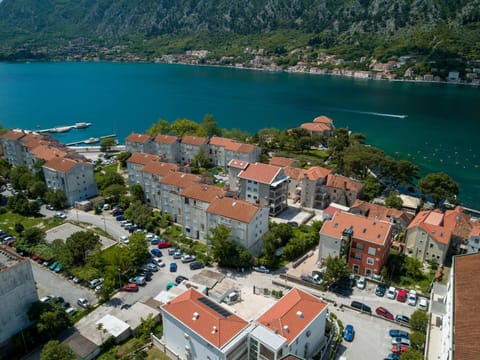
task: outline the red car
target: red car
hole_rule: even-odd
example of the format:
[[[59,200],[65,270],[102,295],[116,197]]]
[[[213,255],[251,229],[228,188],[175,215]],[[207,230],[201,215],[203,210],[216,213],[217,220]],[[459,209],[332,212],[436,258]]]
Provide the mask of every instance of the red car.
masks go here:
[[[139,290],[137,284],[133,283],[129,283],[124,285],[123,285],[122,289],[123,291],[132,292],[137,292]]]
[[[402,289],[400,289],[399,291],[398,289],[397,301],[401,302],[405,302],[407,297],[407,293],[406,290]]]
[[[409,347],[405,345],[397,344],[392,346],[392,353],[397,354],[401,354],[409,349]]]
[[[384,317],[388,319],[393,320],[394,318],[393,314],[388,311],[388,310],[383,307],[377,307],[376,310],[376,314],[380,316]]]
[[[166,248],[170,248],[172,245],[170,243],[163,241],[162,241],[158,243],[158,248],[161,249]]]

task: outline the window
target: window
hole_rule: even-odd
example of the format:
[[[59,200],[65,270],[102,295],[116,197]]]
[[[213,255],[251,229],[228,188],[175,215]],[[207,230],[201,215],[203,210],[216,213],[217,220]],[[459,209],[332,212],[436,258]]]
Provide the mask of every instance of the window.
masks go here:
[[[353,256],[354,259],[360,260],[362,259],[362,255],[359,253],[354,253]]]
[[[374,263],[374,259],[372,258],[367,258],[367,264],[369,265],[373,265]]]
[[[372,247],[369,247],[368,252],[369,255],[373,255],[373,257],[376,253],[376,249]]]
[[[355,248],[361,250],[365,249],[364,248],[364,244],[360,243],[356,243],[356,244]]]
[[[433,246],[433,243],[430,243],[429,246],[431,248],[433,248],[434,244]]]

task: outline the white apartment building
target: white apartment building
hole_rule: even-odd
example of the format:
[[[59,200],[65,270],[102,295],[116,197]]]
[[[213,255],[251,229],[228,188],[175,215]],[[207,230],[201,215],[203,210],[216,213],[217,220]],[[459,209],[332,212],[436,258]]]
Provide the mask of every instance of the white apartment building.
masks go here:
[[[153,142],[153,138],[149,135],[132,132],[125,140],[125,144],[126,150],[132,154],[136,152],[153,154],[155,151],[155,145]]]
[[[146,164],[153,161],[160,161],[160,157],[156,155],[145,153],[135,152],[126,161],[127,165],[128,175],[128,183],[131,187],[131,185],[138,184],[143,186],[144,182],[143,175],[143,169]]]
[[[178,171],[179,167],[178,165],[170,163],[155,161],[150,161],[143,166],[142,174],[143,182],[142,186],[144,191],[146,201],[149,206],[156,208],[161,208],[161,186],[160,182],[162,178],[173,172]]]
[[[181,138],[176,136],[159,134],[154,139],[155,152],[154,153],[160,156],[162,159],[164,161],[172,163],[180,163],[180,146]]]
[[[226,169],[231,160],[235,159],[248,162],[256,162],[260,160],[261,150],[258,146],[243,143],[232,139],[214,136],[211,136],[208,146],[208,156],[211,162],[215,165]]]
[[[187,164],[191,163],[200,151],[202,148],[205,152],[208,157],[208,148],[207,146],[208,142],[208,138],[204,137],[200,137],[187,135],[183,136],[180,145],[180,164]]]

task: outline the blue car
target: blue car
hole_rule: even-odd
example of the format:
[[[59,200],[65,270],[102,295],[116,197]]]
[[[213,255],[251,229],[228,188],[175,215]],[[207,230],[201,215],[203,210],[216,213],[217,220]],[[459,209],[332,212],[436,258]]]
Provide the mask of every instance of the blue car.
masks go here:
[[[401,356],[401,354],[394,353],[390,353],[385,359],[386,360],[399,360]]]
[[[161,239],[155,236],[156,237],[153,237],[150,241],[151,245],[158,245],[158,244],[161,240]]]
[[[53,270],[57,267],[58,263],[59,262],[55,261],[49,265],[49,269],[52,270]]]
[[[62,263],[58,262],[55,268],[54,267],[54,272],[58,273],[61,272],[63,265]]]
[[[170,263],[170,272],[176,272],[177,270],[177,264],[175,263]]]
[[[163,255],[160,249],[156,248],[151,250],[150,249],[151,254],[155,256],[156,257],[162,257]]]
[[[345,327],[343,337],[345,340],[350,342],[353,341],[355,332],[353,327],[354,326],[349,324]]]
[[[395,329],[391,329],[390,331],[389,329],[389,334],[391,337],[398,338],[398,337],[403,338],[409,339],[409,333],[403,330]]]

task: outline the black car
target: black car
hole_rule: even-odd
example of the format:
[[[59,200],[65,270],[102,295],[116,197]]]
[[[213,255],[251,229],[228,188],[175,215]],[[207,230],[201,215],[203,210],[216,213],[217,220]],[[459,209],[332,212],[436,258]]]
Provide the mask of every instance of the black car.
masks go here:
[[[370,306],[369,306],[357,301],[352,301],[350,306],[364,312],[371,313],[372,313]]]
[[[180,275],[178,275],[175,280],[176,284],[180,284],[182,281],[187,280],[188,280],[188,278],[184,276]]]
[[[409,322],[410,320],[408,316],[398,314],[395,318],[396,321],[400,323],[408,326],[410,325]]]
[[[138,273],[138,276],[142,276],[144,277],[146,281],[151,281],[152,277],[152,273],[149,271],[148,271],[143,270]]]
[[[189,263],[189,266],[191,270],[195,270],[203,268],[203,265],[200,263],[196,261]]]
[[[382,297],[385,295],[386,289],[386,285],[382,283],[381,283],[377,285],[375,293],[377,296]]]

